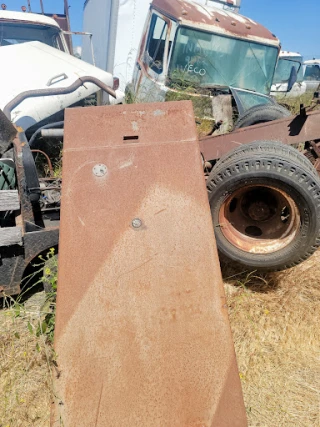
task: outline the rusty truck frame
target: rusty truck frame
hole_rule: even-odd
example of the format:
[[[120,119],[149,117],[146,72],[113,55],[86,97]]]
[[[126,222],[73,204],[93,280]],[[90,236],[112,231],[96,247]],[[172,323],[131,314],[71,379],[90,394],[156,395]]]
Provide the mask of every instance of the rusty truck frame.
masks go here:
[[[12,227],[0,228],[0,291],[3,295],[18,294],[20,290],[20,285],[28,266],[41,254],[45,253],[52,247],[58,246],[59,238],[59,226],[51,227],[44,224],[38,196],[41,192],[41,184],[34,188],[34,181],[29,183],[26,173],[26,167],[36,170],[31,150],[24,133],[15,128],[3,113],[1,116],[1,138],[13,143],[14,151],[14,159],[17,181],[17,190],[0,192],[0,211],[14,211],[14,223]],[[214,172],[216,161],[233,152],[235,148],[249,146],[254,141],[281,141],[281,144],[299,146],[308,159],[312,160],[315,170],[320,171],[320,111],[307,111],[302,107],[299,115],[290,117],[237,130],[228,134],[206,137],[200,140],[200,148],[204,161],[205,174],[209,176],[208,165]]]

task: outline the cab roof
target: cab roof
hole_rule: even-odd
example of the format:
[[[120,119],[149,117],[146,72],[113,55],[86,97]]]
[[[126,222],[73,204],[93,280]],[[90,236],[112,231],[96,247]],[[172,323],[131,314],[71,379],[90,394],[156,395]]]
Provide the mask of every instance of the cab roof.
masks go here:
[[[212,32],[218,32],[224,35],[276,46],[279,47],[280,43],[279,39],[267,29],[261,25],[250,19],[238,14],[218,8],[213,5],[208,5],[196,3],[190,0],[153,0],[152,5],[153,8],[183,25]]]
[[[300,57],[302,60],[302,55],[300,53],[296,52],[284,51],[280,51],[279,57],[281,58],[286,57],[284,58],[296,57]]]
[[[53,27],[60,28],[56,21],[54,19],[44,15],[26,12],[20,12],[5,10],[0,10],[0,21],[17,22],[22,22],[31,24],[42,25],[47,25]]]
[[[305,66],[306,65],[320,65],[320,59],[312,59],[314,60],[310,60],[304,61]]]

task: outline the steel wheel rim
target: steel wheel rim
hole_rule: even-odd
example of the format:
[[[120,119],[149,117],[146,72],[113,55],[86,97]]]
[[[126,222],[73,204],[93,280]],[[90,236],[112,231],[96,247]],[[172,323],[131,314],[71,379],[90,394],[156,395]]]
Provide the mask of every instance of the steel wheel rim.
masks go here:
[[[254,254],[268,254],[276,252],[283,249],[291,243],[299,232],[301,223],[299,211],[296,204],[292,198],[282,190],[271,186],[257,185],[252,185],[237,190],[228,197],[221,206],[219,213],[219,226],[224,237],[235,247],[246,252]]]

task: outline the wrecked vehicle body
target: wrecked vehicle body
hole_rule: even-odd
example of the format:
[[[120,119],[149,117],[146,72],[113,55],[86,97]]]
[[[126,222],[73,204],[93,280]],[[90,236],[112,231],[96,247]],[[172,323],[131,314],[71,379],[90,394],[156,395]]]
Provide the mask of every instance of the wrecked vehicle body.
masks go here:
[[[7,104],[23,92],[30,90],[40,90],[44,89],[65,88],[73,84],[81,77],[91,75],[111,87],[113,86],[113,79],[112,75],[66,53],[39,42],[30,42],[0,48],[0,61],[4,64],[10,64],[10,67],[2,68],[2,77],[0,101],[0,107],[3,111]],[[74,105],[81,106],[88,97],[99,90],[95,84],[87,83],[68,95],[54,95],[47,97],[40,96],[35,98],[25,100],[11,111],[11,120],[29,134],[37,128],[47,123],[63,120],[63,113],[65,108]],[[22,67],[24,71],[24,78],[20,79]],[[31,56],[33,63],[32,67],[28,67]]]
[[[318,167],[319,141],[319,128],[315,137],[308,132],[302,136],[311,121],[315,124],[315,116],[307,116],[304,109],[298,117],[290,117],[290,112],[275,102],[269,95],[280,48],[280,41],[265,28],[251,20],[236,14],[224,11],[201,1],[177,0],[153,0],[141,42],[132,84],[127,88],[134,100],[150,102],[186,99],[192,100],[197,121],[204,117],[216,122],[209,135],[221,133],[221,136],[209,136],[201,142],[207,178],[207,186],[213,221],[219,250],[230,259],[252,268],[276,270],[292,267],[312,254],[319,245],[320,228],[318,197],[319,179],[312,165],[296,150],[290,147],[284,148],[279,141],[284,142],[292,129],[296,146]],[[297,79],[297,70],[294,63],[289,70],[289,80],[285,88],[289,93]],[[254,140],[250,138],[249,126],[272,121],[260,126]],[[313,185],[309,188],[303,181],[304,177]],[[230,140],[224,152],[220,146]],[[231,128],[240,129],[229,134]]]
[[[309,113],[302,110],[300,116],[287,118],[238,130],[229,134],[208,137],[200,142],[204,169],[212,215],[219,250],[230,259],[255,269],[279,270],[291,267],[308,258],[320,244],[320,180],[315,171],[319,168],[320,146],[319,112]],[[10,90],[6,86],[10,80],[8,70],[7,79],[2,81],[3,91],[7,97],[1,104],[4,114],[0,117],[2,174],[7,176],[0,194],[1,217],[0,240],[0,291],[6,294],[19,293],[22,276],[27,266],[41,253],[58,244],[61,180],[54,176],[48,160],[48,175],[39,177],[34,157],[44,142],[37,137],[52,137],[63,138],[63,129],[55,129],[57,117],[62,118],[59,126],[63,127],[63,113],[65,108],[83,103],[93,84],[93,91],[100,87],[115,98],[117,94],[106,85],[112,85],[112,76],[94,68],[84,68],[82,61],[70,63],[65,53],[37,42],[24,44],[42,53],[46,59],[45,64],[39,64],[38,76],[31,86],[21,86],[19,90],[14,89],[15,79]],[[126,143],[139,143],[139,130],[133,125],[132,134],[122,136]],[[212,93],[207,99],[231,96],[228,88],[221,88],[214,97]],[[51,68],[51,62],[47,60],[50,53],[60,65],[59,73]],[[279,141],[300,146],[303,153],[282,145]],[[248,97],[269,97],[249,91],[241,90]],[[12,142],[14,147],[14,163],[7,154]],[[10,124],[11,117],[22,126],[18,130]],[[71,70],[65,73],[63,57]],[[271,47],[277,51],[277,40]],[[24,65],[16,62],[14,69]],[[101,118],[97,115],[97,127]],[[2,47],[4,51],[13,47]],[[93,81],[99,76],[103,80]],[[170,45],[164,44],[165,51]]]
[[[113,76],[64,52],[40,42],[32,42],[2,47],[0,53],[1,62],[11,65],[3,69],[5,76],[1,81],[0,116],[0,291],[4,294],[17,294],[20,290],[20,284],[27,267],[41,254],[58,245],[61,189],[61,177],[55,176],[52,165],[55,161],[43,147],[43,136],[49,141],[50,145],[58,147],[58,156],[60,152],[58,141],[63,139],[62,129],[65,107],[85,106],[86,99],[102,89],[115,99],[118,95],[112,88]],[[36,156],[41,156],[47,166],[42,174],[36,166]],[[21,69],[25,69],[25,78],[21,79],[19,73]],[[33,67],[28,67],[30,55],[33,59]]]
[[[231,260],[256,269],[279,270],[292,267],[308,258],[320,245],[320,179],[316,172],[320,167],[320,145],[319,112],[307,113],[302,111],[300,115],[253,126],[224,135],[212,136],[200,140],[200,146],[216,238],[219,250]],[[51,247],[57,247],[59,240],[61,178],[55,177],[49,165],[49,175],[39,178],[35,163],[34,154],[39,150],[32,150],[23,131],[18,133],[5,115],[0,113],[0,147],[9,147],[12,140],[14,148],[14,163],[4,155],[0,160],[0,167],[5,180],[0,191],[0,292],[7,295],[19,293],[21,280],[28,266],[38,255],[47,253]],[[134,128],[130,137],[124,135],[123,139],[128,143],[139,144],[139,129]],[[303,154],[284,144],[303,145]],[[101,87],[111,94],[115,93],[102,84]],[[134,161],[127,162],[134,167]],[[100,120],[97,116],[97,127]]]
[[[308,258],[320,245],[320,179],[317,174],[320,170],[320,144],[319,111],[308,113],[302,110],[300,115],[240,129],[225,135],[210,136],[200,140],[200,144],[211,212],[219,251],[230,259],[252,269],[282,270],[298,264]],[[30,264],[41,254],[45,254],[53,247],[57,247],[59,240],[61,178],[54,175],[48,158],[49,172],[47,176],[39,177],[34,156],[38,151],[31,148],[23,131],[18,132],[5,115],[0,111],[0,146],[5,149],[13,141],[14,161],[4,155],[0,160],[1,177],[0,185],[0,291],[4,295],[19,293],[21,280]],[[126,144],[139,144],[139,129],[135,128],[130,135],[123,138]],[[303,153],[288,145],[302,146]],[[113,91],[101,84],[102,88],[112,95]],[[126,164],[136,167],[131,158]],[[101,119],[97,116],[96,126]]]
[[[220,132],[226,132],[233,128],[235,116],[242,116],[251,108],[264,105],[271,110],[283,111],[269,95],[280,48],[280,41],[268,30],[259,24],[245,17],[216,7],[212,1],[204,5],[202,1],[176,0],[154,0],[151,4],[150,10],[141,41],[132,83],[127,87],[127,92],[135,101],[148,102],[188,99],[192,99],[197,118],[206,118],[216,122],[223,122]],[[274,119],[282,117],[287,113],[276,114]]]

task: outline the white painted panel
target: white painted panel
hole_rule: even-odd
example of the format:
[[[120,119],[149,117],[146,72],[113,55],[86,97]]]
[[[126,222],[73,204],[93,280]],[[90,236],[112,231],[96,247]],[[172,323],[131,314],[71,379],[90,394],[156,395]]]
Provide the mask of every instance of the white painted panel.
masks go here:
[[[132,80],[133,70],[142,34],[150,4],[150,0],[90,0],[86,3],[84,11],[83,31],[93,34],[92,40],[93,42],[96,65],[101,68],[111,72],[120,79],[120,89],[124,91],[127,83]],[[92,59],[91,48],[89,38],[83,38],[83,45],[82,58],[92,64]]]
[[[39,42],[32,42],[22,44],[0,47],[0,63],[7,65],[1,69],[0,90],[0,107],[2,111],[6,105],[19,94],[28,90],[68,87],[80,77],[89,75],[97,78],[109,86],[113,86],[113,80],[110,74],[66,53]],[[99,90],[96,85],[89,83],[82,86],[73,93],[66,95],[31,98],[25,100],[12,111],[11,117],[13,122],[25,130],[43,120]],[[57,79],[48,87],[48,82],[54,77],[65,74],[66,78]]]

